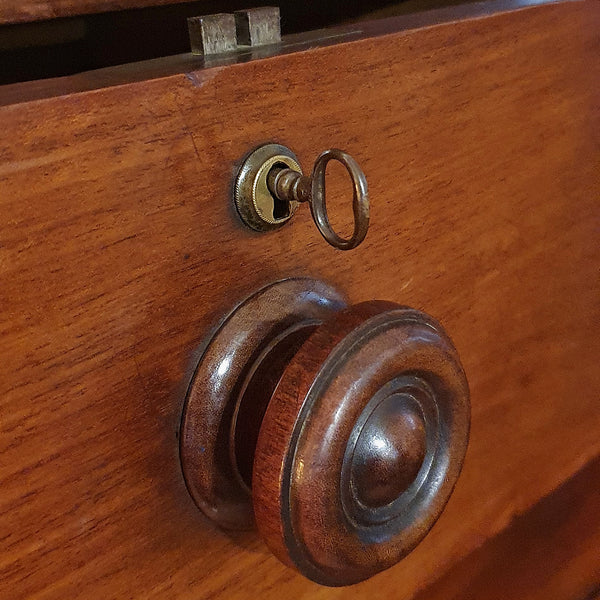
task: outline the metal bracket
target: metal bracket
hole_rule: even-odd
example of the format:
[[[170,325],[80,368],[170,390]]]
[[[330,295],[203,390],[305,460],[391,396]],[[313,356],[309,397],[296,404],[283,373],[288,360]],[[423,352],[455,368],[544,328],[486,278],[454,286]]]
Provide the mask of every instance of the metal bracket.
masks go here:
[[[280,12],[278,7],[260,7],[240,11],[230,14],[222,13],[188,18],[188,28],[192,53],[198,55],[211,55],[228,53],[236,51],[240,47],[255,47],[279,43],[281,39],[280,20]]]

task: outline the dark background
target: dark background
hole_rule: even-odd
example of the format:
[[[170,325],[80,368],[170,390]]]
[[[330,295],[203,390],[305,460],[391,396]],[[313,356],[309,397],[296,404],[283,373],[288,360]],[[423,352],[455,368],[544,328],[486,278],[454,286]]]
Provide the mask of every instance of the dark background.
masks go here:
[[[247,0],[203,0],[198,2],[98,14],[15,25],[0,26],[0,84],[67,75],[99,68],[187,52],[190,51],[186,17],[223,12],[230,12],[260,4],[249,4]],[[343,2],[337,0],[295,1],[283,0],[279,3],[282,20],[282,34],[287,34],[323,28],[362,19],[428,8],[451,3],[447,0],[411,0],[399,4],[393,0],[354,0]]]

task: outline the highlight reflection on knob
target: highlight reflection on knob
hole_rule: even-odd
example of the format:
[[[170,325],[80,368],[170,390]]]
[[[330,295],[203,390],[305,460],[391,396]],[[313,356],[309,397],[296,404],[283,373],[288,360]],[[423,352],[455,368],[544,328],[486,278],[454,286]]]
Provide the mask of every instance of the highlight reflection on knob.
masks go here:
[[[442,511],[457,480],[467,446],[470,414],[468,385],[454,345],[437,322],[426,314],[391,302],[374,301],[348,306],[340,293],[324,283],[309,279],[288,279],[260,290],[231,313],[208,343],[189,390],[181,431],[181,460],[188,487],[199,508],[223,527],[240,528],[252,526],[253,520],[268,547],[282,561],[316,582],[328,585],[345,585],[365,579],[399,561],[426,535]],[[225,357],[230,362],[226,372],[217,372]]]

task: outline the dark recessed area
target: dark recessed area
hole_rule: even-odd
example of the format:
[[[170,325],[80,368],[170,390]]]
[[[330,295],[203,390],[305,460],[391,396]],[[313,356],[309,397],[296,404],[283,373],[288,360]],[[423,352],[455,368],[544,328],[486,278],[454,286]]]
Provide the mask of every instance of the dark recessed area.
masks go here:
[[[245,0],[211,0],[198,2],[88,15],[25,24],[0,26],[0,84],[67,75],[94,69],[188,52],[189,44],[186,18],[192,16],[233,11],[254,6]],[[342,3],[336,0],[319,0],[319,2],[280,2],[283,34],[288,34],[331,26],[359,18],[363,15],[391,4],[389,0],[350,1]]]

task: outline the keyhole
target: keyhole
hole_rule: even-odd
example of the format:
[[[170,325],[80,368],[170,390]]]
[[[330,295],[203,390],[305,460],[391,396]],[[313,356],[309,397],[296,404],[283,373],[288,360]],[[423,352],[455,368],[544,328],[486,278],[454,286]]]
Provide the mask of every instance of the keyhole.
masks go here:
[[[271,196],[273,200],[273,219],[276,220],[285,219],[289,217],[290,213],[290,206],[288,201],[279,199],[278,197],[271,192]],[[289,165],[282,163],[277,163],[272,167],[271,171],[278,169],[288,169]]]

